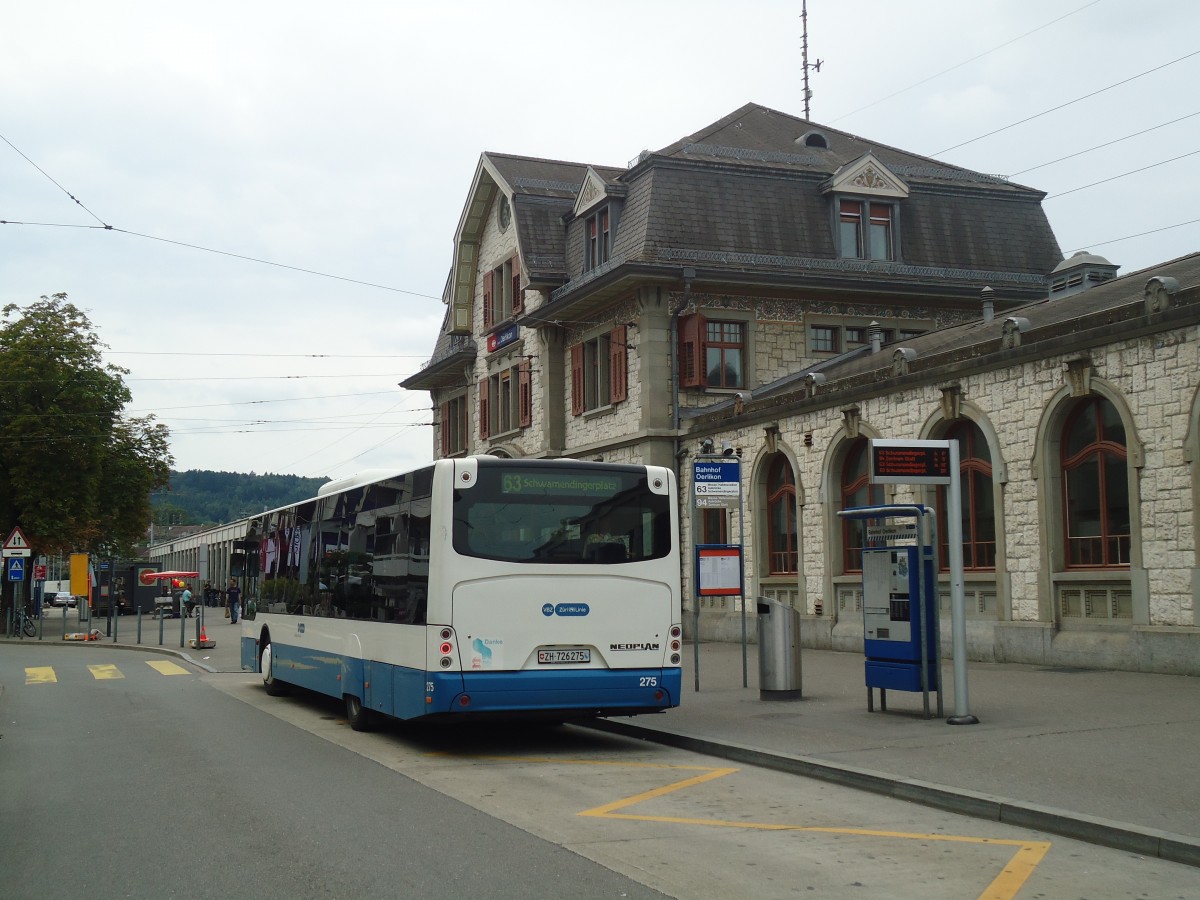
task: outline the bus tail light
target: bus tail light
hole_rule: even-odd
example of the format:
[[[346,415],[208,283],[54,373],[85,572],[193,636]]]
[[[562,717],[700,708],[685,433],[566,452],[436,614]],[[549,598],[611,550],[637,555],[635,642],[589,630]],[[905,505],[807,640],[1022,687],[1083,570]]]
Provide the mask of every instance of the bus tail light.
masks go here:
[[[680,654],[676,653],[673,653],[670,658],[672,665],[676,665],[680,664],[681,660]]]
[[[452,652],[453,648],[452,644],[448,641],[444,641],[440,646],[440,653],[443,655],[448,655]]]
[[[677,639],[681,637],[681,625],[672,625],[670,629],[669,633],[672,638]]]
[[[467,694],[462,694],[459,698],[459,704],[464,707],[469,706],[471,702],[471,697]]]
[[[440,666],[444,669],[449,668],[452,664],[452,659],[448,656],[443,656],[440,661]]]

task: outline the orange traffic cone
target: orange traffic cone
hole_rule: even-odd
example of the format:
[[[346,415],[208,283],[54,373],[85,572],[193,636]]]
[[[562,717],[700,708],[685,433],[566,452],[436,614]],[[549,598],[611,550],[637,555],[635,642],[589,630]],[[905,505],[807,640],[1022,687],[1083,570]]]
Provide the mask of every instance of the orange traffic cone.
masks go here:
[[[215,647],[216,642],[208,639],[206,633],[206,628],[202,625],[201,626],[199,639],[190,641],[191,646],[196,649],[209,649]]]

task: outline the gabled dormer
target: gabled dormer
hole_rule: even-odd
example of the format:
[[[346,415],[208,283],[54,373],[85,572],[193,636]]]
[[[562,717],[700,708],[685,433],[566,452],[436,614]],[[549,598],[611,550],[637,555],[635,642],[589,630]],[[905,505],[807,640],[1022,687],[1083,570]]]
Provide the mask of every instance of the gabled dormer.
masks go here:
[[[608,262],[611,258],[620,213],[621,199],[624,195],[623,185],[620,190],[605,180],[593,167],[589,166],[576,199],[573,213],[576,220],[582,221],[583,258],[583,271],[588,272]]]
[[[901,204],[909,195],[908,185],[873,155],[869,153],[839,168],[822,186],[823,193],[830,198],[830,212],[834,227],[834,243],[838,257],[849,259],[896,260],[900,257],[898,227]]]

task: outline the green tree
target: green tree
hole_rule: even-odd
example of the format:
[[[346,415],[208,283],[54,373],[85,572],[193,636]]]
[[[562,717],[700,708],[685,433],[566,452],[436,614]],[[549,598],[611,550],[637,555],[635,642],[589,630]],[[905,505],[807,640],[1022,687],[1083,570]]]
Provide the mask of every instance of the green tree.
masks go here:
[[[124,556],[142,536],[150,520],[150,492],[167,484],[170,470],[169,431],[152,416],[137,418],[122,414],[132,395],[122,379],[129,371],[101,360],[101,343],[87,315],[59,292],[22,308],[14,304],[4,307],[0,331],[0,520],[5,533],[18,523],[38,554],[75,551]]]

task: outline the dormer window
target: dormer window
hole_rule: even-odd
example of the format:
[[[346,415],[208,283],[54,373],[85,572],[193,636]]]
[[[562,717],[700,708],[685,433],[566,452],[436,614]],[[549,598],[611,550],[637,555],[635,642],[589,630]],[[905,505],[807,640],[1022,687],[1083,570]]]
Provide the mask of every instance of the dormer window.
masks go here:
[[[605,206],[585,219],[585,238],[584,271],[589,271],[605,263],[611,258],[612,238],[609,207]]]
[[[841,198],[839,202],[838,250],[840,257],[879,260],[894,260],[893,234],[894,206],[890,203],[868,200]]]
[[[891,261],[898,260],[900,253],[897,226],[899,207],[909,195],[908,186],[869,151],[857,160],[843,166],[823,185],[822,190],[830,199],[836,256],[841,258]]]

